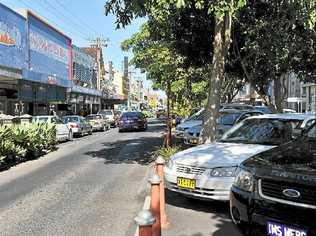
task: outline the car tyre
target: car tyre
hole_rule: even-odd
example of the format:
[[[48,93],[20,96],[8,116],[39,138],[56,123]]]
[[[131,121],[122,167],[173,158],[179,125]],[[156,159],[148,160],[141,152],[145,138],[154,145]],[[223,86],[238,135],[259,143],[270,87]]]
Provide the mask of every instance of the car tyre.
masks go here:
[[[252,235],[252,231],[251,226],[249,223],[242,221],[238,220],[237,221],[234,217],[232,213],[232,209],[230,209],[230,215],[233,222],[235,228],[243,235],[248,236]]]

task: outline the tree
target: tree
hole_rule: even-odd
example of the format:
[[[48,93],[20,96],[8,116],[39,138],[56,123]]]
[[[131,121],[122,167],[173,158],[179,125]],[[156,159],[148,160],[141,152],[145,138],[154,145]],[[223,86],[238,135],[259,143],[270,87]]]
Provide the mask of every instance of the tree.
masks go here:
[[[188,17],[194,17],[204,23],[210,23],[210,19],[213,19],[213,34],[207,35],[214,41],[207,45],[209,49],[213,49],[212,55],[210,50],[200,56],[197,61],[206,59],[205,67],[206,71],[205,75],[208,79],[208,96],[206,109],[209,115],[205,121],[205,126],[202,132],[205,140],[211,141],[215,139],[216,129],[216,123],[220,102],[220,82],[224,80],[225,66],[225,62],[229,51],[231,40],[231,34],[232,18],[237,9],[244,5],[245,0],[222,0],[214,1],[194,0],[190,1],[178,0],[137,1],[117,0],[109,0],[105,6],[106,14],[113,13],[117,18],[117,27],[125,26],[130,23],[133,18],[146,16],[150,19],[153,18],[158,20],[165,19],[165,15],[170,16],[170,12],[176,9],[188,10],[190,13]],[[192,36],[193,45],[197,45],[195,39],[199,39],[202,31],[198,31],[201,24],[188,24],[193,27],[187,32]],[[197,17],[198,13],[203,13],[204,18]],[[178,29],[174,27],[172,29]]]
[[[315,27],[315,0],[268,0],[264,1],[250,1],[245,8],[243,8],[238,16],[238,21],[235,26],[234,37],[234,53],[240,60],[241,65],[245,73],[247,80],[262,98],[266,105],[275,108],[269,95],[269,89],[272,83],[274,84],[275,107],[277,111],[282,112],[283,101],[286,94],[286,88],[284,88],[284,81],[288,73],[293,72],[302,79],[311,81],[315,81],[316,75],[315,62],[316,62],[315,45],[316,40]]]

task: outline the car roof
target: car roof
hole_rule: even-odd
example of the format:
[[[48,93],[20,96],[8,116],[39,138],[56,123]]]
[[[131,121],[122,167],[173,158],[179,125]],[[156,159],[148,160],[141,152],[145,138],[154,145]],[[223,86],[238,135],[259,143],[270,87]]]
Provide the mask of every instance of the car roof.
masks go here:
[[[296,120],[300,120],[302,121],[307,119],[311,119],[315,118],[316,119],[315,115],[309,114],[297,114],[283,113],[280,113],[276,114],[266,114],[258,116],[254,116],[247,118],[249,119],[254,118],[271,119],[279,119]]]

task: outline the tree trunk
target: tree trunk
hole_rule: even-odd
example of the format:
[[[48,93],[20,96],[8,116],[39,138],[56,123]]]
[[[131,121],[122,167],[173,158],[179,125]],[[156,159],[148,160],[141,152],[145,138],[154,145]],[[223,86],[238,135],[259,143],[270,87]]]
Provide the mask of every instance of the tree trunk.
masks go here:
[[[278,78],[274,79],[274,91],[275,103],[276,109],[278,113],[282,113],[283,111],[283,100],[284,98],[282,90],[281,78]]]
[[[217,16],[215,20],[215,27],[214,48],[214,52],[212,65],[208,68],[210,72],[209,85],[208,96],[206,108],[206,114],[202,131],[202,137],[204,142],[211,142],[216,139],[217,123],[218,113],[220,106],[220,82],[224,79],[225,61],[226,55],[227,55],[231,40],[231,32],[232,16],[230,12],[227,12],[224,17]]]

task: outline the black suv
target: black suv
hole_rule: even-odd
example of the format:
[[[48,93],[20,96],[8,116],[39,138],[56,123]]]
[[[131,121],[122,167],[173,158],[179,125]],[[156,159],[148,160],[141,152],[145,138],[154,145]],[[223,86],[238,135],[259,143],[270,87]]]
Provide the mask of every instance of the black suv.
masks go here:
[[[231,190],[230,211],[233,222],[245,233],[249,235],[288,236],[316,236],[316,124],[315,124],[303,133],[303,137],[270,150],[259,154],[243,162],[239,168],[233,185]]]

